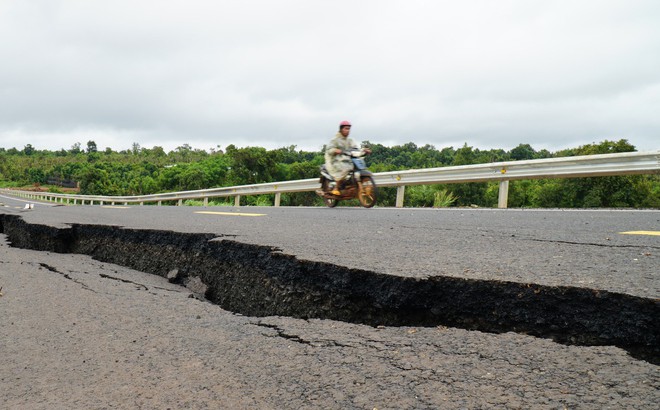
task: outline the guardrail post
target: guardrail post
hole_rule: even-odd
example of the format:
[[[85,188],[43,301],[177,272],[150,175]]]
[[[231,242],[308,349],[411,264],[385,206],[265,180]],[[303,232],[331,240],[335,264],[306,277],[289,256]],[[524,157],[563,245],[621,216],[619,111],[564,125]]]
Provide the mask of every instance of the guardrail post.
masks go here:
[[[402,208],[404,203],[405,185],[403,185],[397,187],[396,200],[395,206],[398,208]]]
[[[204,207],[208,207],[208,197],[204,197],[203,200],[203,205]]]
[[[241,206],[240,205],[240,197],[241,197],[240,195],[236,195],[235,198],[235,202],[234,206],[237,207]]]
[[[498,208],[507,208],[508,204],[508,198],[509,180],[501,180],[499,184],[498,204]]]
[[[139,205],[142,206],[144,205],[144,202],[140,202]]]
[[[179,199],[177,203],[177,206],[182,206],[183,202],[182,199]]]
[[[274,205],[275,207],[279,207],[280,205],[281,197],[281,193],[279,192],[275,194]]]
[[[157,203],[158,206],[161,206],[162,205],[162,201],[160,199]]]
[[[124,206],[127,206],[128,204],[128,202],[124,202]]]

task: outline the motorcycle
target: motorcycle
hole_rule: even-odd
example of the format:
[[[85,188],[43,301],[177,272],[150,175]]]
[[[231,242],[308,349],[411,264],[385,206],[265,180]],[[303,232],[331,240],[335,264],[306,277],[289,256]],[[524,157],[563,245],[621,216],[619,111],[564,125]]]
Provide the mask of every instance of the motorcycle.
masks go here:
[[[327,170],[325,164],[320,167],[321,176],[319,181],[321,184],[321,189],[316,190],[317,195],[323,198],[325,204],[329,207],[335,207],[340,200],[347,200],[357,198],[362,206],[369,209],[375,205],[377,197],[377,189],[372,174],[367,168],[366,164],[363,158],[365,154],[363,150],[352,150],[354,151],[342,153],[350,156],[353,163],[353,170],[349,172],[340,187],[340,194],[336,195],[331,192],[335,189],[336,182]]]

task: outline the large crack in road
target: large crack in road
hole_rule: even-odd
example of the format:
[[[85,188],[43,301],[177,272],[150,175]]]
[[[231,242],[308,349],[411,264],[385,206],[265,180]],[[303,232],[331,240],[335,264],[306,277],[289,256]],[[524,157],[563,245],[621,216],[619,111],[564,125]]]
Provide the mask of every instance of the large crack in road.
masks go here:
[[[160,230],[140,230],[98,225],[73,225],[63,228],[27,223],[17,215],[0,215],[0,232],[6,234],[12,246],[26,249],[88,255],[100,261],[112,263],[165,277],[176,283],[191,284],[210,301],[229,311],[256,317],[271,316],[329,319],[374,326],[446,326],[497,333],[516,332],[551,339],[559,343],[590,346],[613,345],[626,350],[635,357],[656,364],[660,363],[660,307],[658,300],[587,288],[546,286],[533,284],[436,276],[425,278],[402,277],[364,270],[351,269],[334,264],[302,260],[271,247],[248,244],[211,234],[184,233]]]

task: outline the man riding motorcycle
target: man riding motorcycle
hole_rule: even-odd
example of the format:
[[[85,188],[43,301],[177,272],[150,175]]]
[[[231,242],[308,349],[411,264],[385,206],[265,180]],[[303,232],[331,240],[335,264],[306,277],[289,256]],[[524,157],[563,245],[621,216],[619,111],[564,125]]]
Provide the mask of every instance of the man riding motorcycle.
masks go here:
[[[348,121],[342,121],[339,125],[339,130],[326,147],[325,156],[325,161],[326,167],[331,176],[335,179],[335,186],[331,193],[334,195],[340,195],[340,191],[344,180],[349,172],[353,170],[353,163],[348,153],[352,151],[360,151],[360,155],[369,154],[371,151],[367,148],[360,149],[353,139],[348,138],[351,128],[351,123]]]

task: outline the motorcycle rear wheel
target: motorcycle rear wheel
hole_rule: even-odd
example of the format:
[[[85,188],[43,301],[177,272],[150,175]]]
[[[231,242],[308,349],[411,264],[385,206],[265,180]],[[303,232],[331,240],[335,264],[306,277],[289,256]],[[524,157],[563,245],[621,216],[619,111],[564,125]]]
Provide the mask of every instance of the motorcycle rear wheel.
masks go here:
[[[374,206],[377,200],[377,188],[375,182],[371,176],[361,176],[361,188],[358,194],[358,199],[361,205],[366,208],[370,208]]]
[[[323,200],[326,206],[332,208],[336,206],[338,201],[336,199],[330,198],[325,198],[324,196]],[[328,192],[329,190],[328,181],[324,178],[323,177],[322,185],[322,189],[324,193]]]
[[[328,207],[332,208],[336,206],[338,201],[336,199],[328,198],[324,198],[324,202]]]

